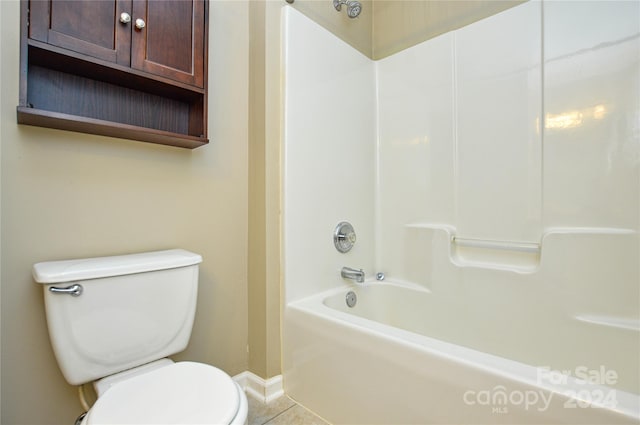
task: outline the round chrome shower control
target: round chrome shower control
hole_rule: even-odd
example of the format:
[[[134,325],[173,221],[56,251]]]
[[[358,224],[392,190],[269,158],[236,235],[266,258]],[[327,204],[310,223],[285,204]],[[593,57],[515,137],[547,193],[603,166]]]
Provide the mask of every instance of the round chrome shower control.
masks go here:
[[[334,244],[337,250],[342,253],[345,253],[351,250],[357,239],[353,226],[347,222],[339,222],[334,231]]]

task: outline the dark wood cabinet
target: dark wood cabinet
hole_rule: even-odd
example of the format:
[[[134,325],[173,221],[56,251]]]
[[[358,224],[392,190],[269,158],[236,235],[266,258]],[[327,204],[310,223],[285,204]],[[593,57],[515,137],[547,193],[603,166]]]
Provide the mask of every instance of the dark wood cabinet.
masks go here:
[[[132,67],[137,69],[197,86],[202,87],[204,78],[203,71],[204,45],[203,26],[197,24],[204,21],[204,4],[200,2],[193,2],[181,0],[161,0],[157,1],[139,0],[133,0],[133,17],[132,54],[131,59]],[[143,19],[145,27],[141,29],[137,29],[135,21],[139,19]]]
[[[203,0],[22,0],[21,86],[17,120],[21,123],[193,148],[207,143],[207,60],[208,2]]]
[[[29,40],[36,40],[107,61],[129,66],[131,54],[131,25],[119,22],[119,10],[130,15],[131,11],[131,0],[125,1],[104,0],[90,1],[64,0],[45,1],[41,0],[34,0],[29,2]]]

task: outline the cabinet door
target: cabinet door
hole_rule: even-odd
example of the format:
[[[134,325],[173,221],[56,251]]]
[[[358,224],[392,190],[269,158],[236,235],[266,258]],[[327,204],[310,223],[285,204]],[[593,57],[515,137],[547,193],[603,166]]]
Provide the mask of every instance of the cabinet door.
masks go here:
[[[29,31],[29,38],[107,61],[129,66],[130,58],[131,24],[120,22],[121,13],[131,14],[131,0],[30,0],[29,7],[30,20]]]
[[[205,0],[133,0],[133,23],[131,67],[199,87],[204,87],[205,39]]]

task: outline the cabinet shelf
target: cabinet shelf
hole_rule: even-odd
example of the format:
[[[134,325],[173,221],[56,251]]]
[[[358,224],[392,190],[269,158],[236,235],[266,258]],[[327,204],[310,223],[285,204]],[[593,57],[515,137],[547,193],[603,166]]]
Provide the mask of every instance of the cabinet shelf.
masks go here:
[[[80,117],[70,114],[54,112],[27,107],[18,106],[17,110],[18,122],[23,124],[84,133],[128,139],[192,149],[207,144],[208,140],[203,137],[197,137],[139,126],[122,124],[104,120]]]
[[[119,85],[170,97],[183,98],[188,98],[198,94],[204,94],[206,89],[182,83],[165,77],[147,73],[114,63],[102,60],[34,40],[27,39],[29,65],[40,66]]]

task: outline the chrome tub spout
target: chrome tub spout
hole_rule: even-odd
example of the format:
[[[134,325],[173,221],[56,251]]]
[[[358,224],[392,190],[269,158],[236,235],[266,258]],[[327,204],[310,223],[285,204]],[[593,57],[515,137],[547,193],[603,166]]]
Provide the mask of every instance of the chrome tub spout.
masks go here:
[[[341,277],[347,279],[354,280],[359,283],[363,283],[364,282],[365,274],[363,270],[359,268],[359,270],[348,267],[343,267],[341,271]]]

